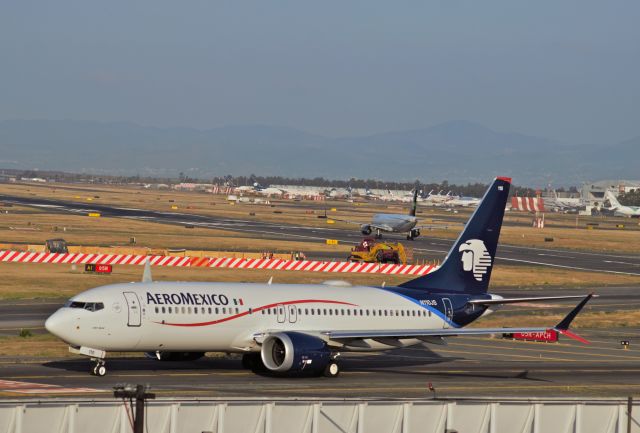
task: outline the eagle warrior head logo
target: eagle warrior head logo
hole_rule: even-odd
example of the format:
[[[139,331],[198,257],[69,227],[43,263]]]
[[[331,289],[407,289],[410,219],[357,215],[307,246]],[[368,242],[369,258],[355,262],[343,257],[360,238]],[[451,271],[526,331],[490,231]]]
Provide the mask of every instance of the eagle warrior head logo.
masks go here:
[[[474,278],[478,281],[482,281],[484,276],[487,272],[487,270],[492,264],[492,258],[482,240],[472,239],[460,244],[459,251],[461,254],[461,261],[463,266],[463,270],[468,272],[472,270]]]

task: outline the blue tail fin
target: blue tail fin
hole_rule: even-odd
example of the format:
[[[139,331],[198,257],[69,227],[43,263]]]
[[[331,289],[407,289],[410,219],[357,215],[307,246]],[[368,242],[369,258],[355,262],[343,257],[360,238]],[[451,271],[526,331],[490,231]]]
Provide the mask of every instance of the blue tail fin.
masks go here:
[[[474,294],[486,293],[488,287],[507,200],[511,182],[511,178],[498,177],[493,182],[485,194],[480,204],[469,220],[439,269],[429,274],[401,284],[400,287],[440,292],[456,292]]]

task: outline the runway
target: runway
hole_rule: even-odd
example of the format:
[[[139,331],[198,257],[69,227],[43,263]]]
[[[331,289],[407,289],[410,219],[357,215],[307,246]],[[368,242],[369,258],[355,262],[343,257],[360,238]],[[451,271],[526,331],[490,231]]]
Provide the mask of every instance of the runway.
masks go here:
[[[99,212],[103,216],[135,219],[175,225],[190,225],[246,233],[256,238],[280,240],[300,240],[325,243],[326,239],[336,239],[345,244],[358,244],[362,237],[358,230],[350,230],[325,227],[313,227],[252,220],[227,218],[172,212],[164,212],[141,209],[123,208],[113,206],[62,201],[31,197],[20,197],[0,195],[0,201],[17,205],[38,207],[52,212],[78,214],[85,214],[89,212]],[[640,275],[640,254],[618,254],[525,247],[500,244],[496,259],[504,264],[532,265],[566,269],[583,270],[617,274]],[[425,235],[416,239],[412,244],[415,255],[431,260],[443,259],[454,240],[440,239]]]
[[[437,397],[484,396],[614,396],[623,397],[640,391],[640,349],[635,349],[633,337],[638,329],[607,331],[580,331],[581,335],[591,339],[592,345],[586,345],[566,340],[556,343],[537,343],[505,340],[500,338],[459,337],[449,339],[449,345],[403,349],[381,354],[344,354],[341,363],[343,370],[339,377],[331,379],[321,377],[287,378],[260,375],[242,369],[239,359],[209,358],[193,362],[164,363],[140,357],[108,359],[109,374],[102,378],[89,375],[89,361],[81,359],[60,359],[2,360],[0,366],[0,396],[64,395],[68,394],[107,395],[117,383],[150,384],[153,391],[162,396],[253,397],[350,397],[413,398],[434,396],[434,392],[429,390],[430,383]],[[3,388],[3,380],[25,384],[17,388]],[[622,339],[631,339],[631,349],[623,350],[618,342]],[[24,394],[20,389],[31,390]]]
[[[104,379],[89,375],[90,362],[82,358],[0,358],[0,396],[83,394],[99,395],[107,392],[117,383],[149,383],[159,395],[234,397],[252,396],[263,397],[378,397],[390,398],[427,397],[433,394],[427,387],[430,382],[440,397],[490,395],[513,396],[624,396],[640,391],[640,347],[636,347],[639,329],[629,328],[606,329],[578,329],[574,331],[592,342],[588,346],[562,337],[560,343],[540,343],[517,341],[495,337],[455,337],[447,339],[448,345],[407,348],[383,353],[359,354],[344,353],[341,358],[342,373],[337,379],[270,377],[243,370],[238,356],[220,354],[193,362],[160,362],[148,359],[137,353],[131,358],[108,358],[109,373]],[[63,303],[59,300],[7,301],[0,303],[0,335],[17,335],[16,326],[31,325],[34,333],[45,332],[42,325],[47,316]],[[589,311],[637,310],[640,306],[640,291],[632,286],[595,289],[603,295],[586,306]],[[555,301],[541,305],[550,313],[565,312],[573,305],[574,301]],[[516,315],[530,313],[528,308],[506,306],[497,314]],[[536,296],[550,295],[554,288],[543,288],[527,293]],[[21,389],[2,388],[3,381],[18,382]],[[522,291],[515,289],[499,292],[508,296],[522,295]],[[630,342],[629,349],[624,350],[620,343],[623,339]],[[23,395],[19,389],[30,391]]]

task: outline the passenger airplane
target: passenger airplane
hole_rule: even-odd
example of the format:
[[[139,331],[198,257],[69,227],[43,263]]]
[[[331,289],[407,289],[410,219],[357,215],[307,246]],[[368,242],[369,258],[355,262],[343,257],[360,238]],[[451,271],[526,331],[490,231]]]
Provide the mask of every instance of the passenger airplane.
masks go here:
[[[416,212],[418,193],[417,187],[414,192],[411,207],[409,214],[394,214],[384,213],[374,214],[370,223],[366,223],[335,218],[332,217],[333,220],[360,225],[360,230],[363,235],[369,235],[375,231],[375,238],[382,238],[382,232],[397,233],[407,233],[407,240],[412,240],[420,236],[420,229],[446,228],[446,226],[442,226],[426,225],[417,227],[418,220],[416,216]]]
[[[322,284],[274,284],[159,282],[150,282],[150,269],[147,265],[143,282],[102,286],[77,294],[45,321],[46,329],[70,345],[70,351],[91,357],[94,362],[93,375],[106,375],[105,359],[107,351],[144,352],[161,360],[196,359],[211,351],[243,353],[243,366],[273,374],[324,374],[331,377],[339,374],[338,356],[341,351],[380,351],[426,343],[443,344],[443,337],[545,331],[546,327],[492,328],[464,328],[500,304],[574,298],[583,296],[563,296],[507,299],[487,293],[511,179],[499,177],[495,179],[439,269],[395,287],[352,286],[347,283],[329,282]],[[587,341],[569,331],[569,325],[594,294],[586,296],[561,322],[549,328],[582,342]]]
[[[627,206],[620,204],[615,195],[608,189],[605,194],[605,199],[609,200],[611,206],[607,209],[614,211],[614,214],[619,214],[623,216],[630,217],[640,217],[640,207],[636,206]]]

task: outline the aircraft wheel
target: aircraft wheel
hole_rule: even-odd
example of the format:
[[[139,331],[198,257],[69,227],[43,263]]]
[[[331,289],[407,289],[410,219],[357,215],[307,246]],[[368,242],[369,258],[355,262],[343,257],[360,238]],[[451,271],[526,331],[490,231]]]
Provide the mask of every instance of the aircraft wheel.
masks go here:
[[[95,368],[96,374],[96,375],[101,377],[106,375],[107,370],[105,365],[103,363]]]
[[[93,366],[90,373],[95,376],[97,375],[97,368],[98,366],[96,365],[94,366]]]
[[[339,365],[335,362],[331,361],[325,368],[323,374],[326,377],[336,377],[339,375],[340,371]]]

